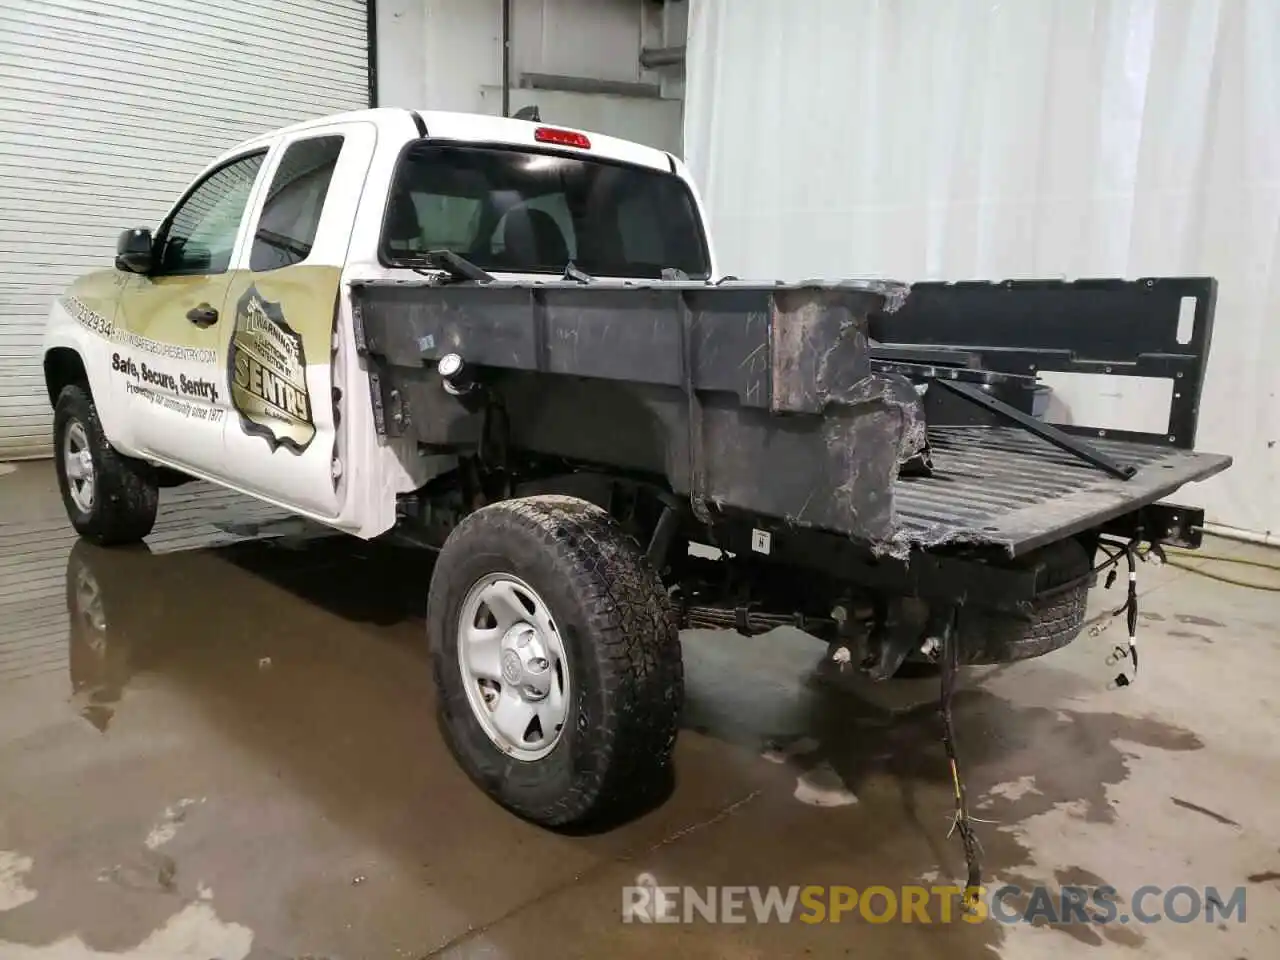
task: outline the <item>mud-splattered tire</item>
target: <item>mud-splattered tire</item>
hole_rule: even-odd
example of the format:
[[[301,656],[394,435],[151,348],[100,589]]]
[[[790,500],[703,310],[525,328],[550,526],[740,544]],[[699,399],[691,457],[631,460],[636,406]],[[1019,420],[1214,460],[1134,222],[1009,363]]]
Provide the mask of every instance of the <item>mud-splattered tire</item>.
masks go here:
[[[80,536],[105,546],[138,542],[149,534],[154,524],[158,503],[158,488],[150,465],[125,456],[111,447],[104,434],[93,399],[85,385],[73,384],[62,389],[55,406],[54,423],[55,464],[60,491],[70,521]],[[90,482],[86,496],[84,480],[86,473]]]
[[[561,496],[539,496],[499,502],[471,514],[456,528],[440,552],[430,583],[428,627],[442,730],[452,752],[471,779],[507,809],[538,823],[552,827],[625,817],[651,802],[667,785],[683,695],[683,669],[676,622],[662,584],[638,545],[607,512],[585,501]],[[546,608],[568,671],[566,713],[553,747],[538,759],[521,759],[495,739],[467,687],[475,685],[460,661],[469,626],[462,621],[474,588],[497,577],[507,577],[526,586]]]
[[[1026,615],[1019,617],[974,607],[961,608],[959,635],[964,662],[970,664],[995,664],[1034,658],[1064,647],[1078,636],[1085,621],[1089,588],[1090,558],[1085,548],[1075,539],[1067,539],[1028,556],[1020,566],[1040,569],[1039,582],[1049,589],[1046,595],[1034,601]]]

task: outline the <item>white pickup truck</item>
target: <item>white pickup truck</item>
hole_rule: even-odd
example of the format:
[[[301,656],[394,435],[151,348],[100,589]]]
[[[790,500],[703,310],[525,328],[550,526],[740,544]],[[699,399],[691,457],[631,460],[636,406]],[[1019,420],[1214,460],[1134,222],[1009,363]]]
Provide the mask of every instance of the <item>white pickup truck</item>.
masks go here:
[[[303,123],[235,146],[202,172],[157,227],[125,230],[113,266],[78,279],[53,306],[43,347],[59,482],[72,526],[101,545],[136,543],[151,531],[161,487],[202,477],[362,539],[395,535],[440,551],[429,585],[428,629],[445,736],[470,777],[507,807],[549,826],[615,813],[652,793],[668,771],[683,693],[679,626],[763,632],[788,623],[827,640],[834,661],[887,679],[910,659],[943,667],[1042,655],[1076,638],[1099,554],[1117,562],[1140,542],[1198,544],[1200,511],[1157,502],[1186,483],[1225,469],[1230,459],[1191,450],[1216,291],[1212,279],[1170,278],[1085,284],[902,285],[884,282],[749,283],[719,276],[696,187],[675,156],[607,136],[514,119],[380,108]],[[1167,429],[1153,436],[1051,426],[1030,413],[1038,371],[1101,366],[1178,380]],[[1188,298],[1196,316],[1189,338],[1174,328]]]

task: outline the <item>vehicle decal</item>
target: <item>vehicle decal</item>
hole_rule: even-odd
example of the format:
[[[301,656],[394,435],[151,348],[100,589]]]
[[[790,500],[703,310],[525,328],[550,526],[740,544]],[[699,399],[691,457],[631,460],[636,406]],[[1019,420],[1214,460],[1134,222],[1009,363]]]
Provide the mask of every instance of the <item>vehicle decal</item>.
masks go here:
[[[60,304],[74,320],[91,332],[109,340],[114,339],[115,329],[112,320],[95,310],[78,297],[69,293],[60,299]]]
[[[148,353],[161,357],[185,361],[210,364],[216,362],[218,352],[209,348],[197,348],[157,341],[123,330],[117,329],[111,339],[115,342]]]
[[[109,269],[92,271],[78,277],[58,299],[58,305],[77,323],[91,333],[108,340],[112,339],[118,331],[113,322],[117,300],[123,285],[127,281],[119,271]]]
[[[173,372],[157,368],[151,360],[140,360],[117,351],[112,353],[110,363],[111,375],[125,378],[128,394],[141,396],[155,405],[190,419],[218,422],[222,419],[223,412],[217,405],[222,389],[220,384],[203,377],[189,376],[184,372]]]
[[[149,401],[153,407],[187,420],[217,423],[226,420],[240,427],[240,436],[261,437],[273,454],[281,445],[297,455],[308,449],[318,432],[306,370],[307,357],[320,364],[311,375],[327,382],[340,268],[328,265],[300,265],[259,274],[237,269],[219,277],[187,276],[141,278],[115,271],[99,271],[79,277],[57,301],[69,319],[100,342],[108,344],[103,356],[108,376],[123,382],[122,396]],[[222,320],[209,328],[197,328],[183,316],[190,304],[204,301],[224,308]]]
[[[303,453],[316,434],[306,379],[306,360],[302,336],[289,325],[282,312],[280,303],[266,300],[252,284],[237,301],[228,354],[228,370],[232,406],[238,411],[243,430],[248,434],[262,437],[273,451],[282,446],[294,453]]]
[[[173,360],[211,364],[217,361],[217,350],[154,340],[116,324],[111,315],[115,313],[115,298],[128,281],[114,276],[105,277],[100,273],[86,276],[74,283],[68,292],[59,299],[59,303],[76,322],[90,332],[112,343],[137,351]]]

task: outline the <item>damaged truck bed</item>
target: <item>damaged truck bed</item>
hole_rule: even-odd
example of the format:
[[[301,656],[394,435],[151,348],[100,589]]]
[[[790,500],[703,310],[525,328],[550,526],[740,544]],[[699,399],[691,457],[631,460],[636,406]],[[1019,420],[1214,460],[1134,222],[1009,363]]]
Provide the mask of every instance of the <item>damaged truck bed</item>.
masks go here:
[[[471,448],[495,417],[492,407],[452,395],[436,364],[450,354],[498,400],[508,443],[523,453],[651,476],[688,501],[698,521],[739,513],[771,537],[810,529],[853,539],[878,554],[904,558],[913,551],[965,545],[1016,558],[1066,537],[1106,526],[1228,466],[1229,457],[1191,452],[1216,290],[1212,280],[1169,280],[900,285],[878,282],[775,284],[665,282],[644,284],[368,281],[354,288],[357,346],[367,356],[379,430],[441,454]],[[1164,378],[1175,384],[1167,428],[1156,434],[1119,434],[1089,427],[1056,427],[1031,414],[1041,392],[1038,373],[1052,371]],[[1179,528],[1148,532],[1174,542],[1193,536],[1198,513],[1161,511],[1157,522]]]

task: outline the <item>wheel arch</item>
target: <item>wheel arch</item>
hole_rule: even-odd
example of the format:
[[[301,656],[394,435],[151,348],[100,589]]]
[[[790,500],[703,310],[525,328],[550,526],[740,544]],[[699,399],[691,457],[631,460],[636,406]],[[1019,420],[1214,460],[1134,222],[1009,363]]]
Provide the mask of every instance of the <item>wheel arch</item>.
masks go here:
[[[102,352],[100,361],[95,363],[95,343],[80,343],[77,338],[60,337],[46,344],[42,361],[45,386],[51,409],[56,406],[58,398],[65,387],[76,383],[86,388],[94,402],[102,428],[110,444],[124,453],[132,455],[131,433],[127,419],[120,407],[120,397],[112,388],[108,374],[101,365],[109,362],[110,354]]]
[[[43,360],[43,373],[50,406],[55,406],[63,388],[72,384],[82,384],[94,393],[85,364],[78,350],[68,346],[55,346],[45,352]]]

